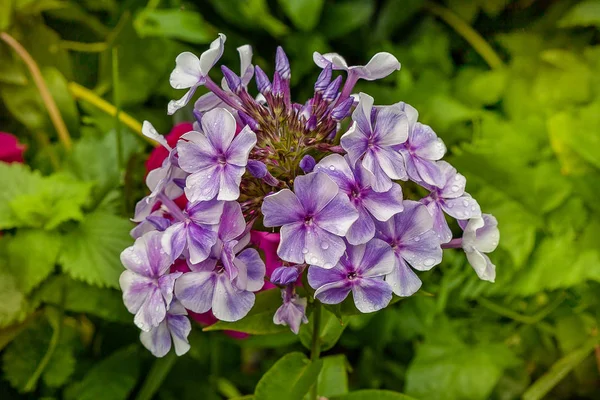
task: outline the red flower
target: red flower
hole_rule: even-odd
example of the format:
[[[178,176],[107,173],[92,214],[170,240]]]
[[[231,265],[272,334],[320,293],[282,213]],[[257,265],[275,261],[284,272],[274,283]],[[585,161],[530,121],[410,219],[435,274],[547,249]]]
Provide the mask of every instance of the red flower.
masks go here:
[[[26,149],[25,145],[19,143],[16,137],[10,133],[0,132],[0,162],[11,163],[15,162],[20,163],[24,162],[23,158],[23,154]]]

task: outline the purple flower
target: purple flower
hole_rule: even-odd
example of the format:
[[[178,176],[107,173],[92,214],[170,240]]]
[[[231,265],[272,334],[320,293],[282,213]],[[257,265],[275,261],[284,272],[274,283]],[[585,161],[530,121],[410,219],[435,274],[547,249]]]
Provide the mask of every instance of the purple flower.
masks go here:
[[[307,298],[302,298],[295,294],[292,287],[287,288],[282,290],[282,295],[283,303],[277,310],[273,318],[273,323],[277,325],[288,325],[293,333],[298,334],[301,323],[307,323],[308,321],[306,314]]]
[[[482,214],[482,217],[470,219],[466,225],[462,238],[462,246],[467,256],[468,260],[480,279],[492,282],[495,281],[496,272],[495,271],[496,267],[485,253],[493,252],[496,248],[499,241],[500,233],[497,227],[497,221],[495,217],[489,214]]]
[[[344,254],[333,269],[325,269],[313,266],[309,266],[308,279],[310,286],[316,290],[315,297],[325,304],[337,304],[342,302],[352,290],[355,305],[360,312],[367,313],[377,311],[387,306],[392,298],[392,289],[388,283],[384,281],[384,276],[392,272],[395,264],[395,257],[389,245],[380,239],[373,239],[367,243],[356,246],[349,245]]]
[[[135,241],[134,245],[124,250],[121,254],[121,261],[126,269],[121,275],[119,281],[123,294],[123,301],[129,312],[135,314],[134,323],[141,329],[146,332],[160,324],[165,318],[168,306],[172,302],[174,282],[180,276],[182,272],[168,273],[171,265],[171,259],[161,248],[161,233],[154,231],[147,233]]]
[[[183,220],[176,222],[166,229],[162,238],[162,245],[165,251],[175,260],[187,249],[189,253],[190,262],[195,264],[205,260],[209,256],[212,246],[216,243],[218,226],[221,216],[223,212],[224,202],[215,200],[187,204],[185,213],[183,215]]]
[[[439,161],[438,164],[441,176],[440,187],[427,187],[432,191],[429,195],[421,200],[427,207],[434,220],[434,229],[442,243],[448,243],[452,238],[452,233],[444,216],[444,212],[454,218],[461,220],[481,217],[481,210],[479,204],[467,193],[465,193],[466,180],[464,176],[458,173],[454,167],[444,161]]]
[[[178,55],[176,59],[176,66],[170,76],[170,83],[173,88],[178,89],[189,89],[187,93],[180,99],[170,101],[168,105],[168,114],[171,115],[188,103],[197,88],[205,83],[210,70],[220,58],[223,53],[226,36],[219,33],[219,37],[210,44],[210,48],[201,55],[200,58],[189,52],[184,52]]]
[[[364,66],[349,66],[343,57],[336,53],[331,53],[321,54],[315,51],[313,54],[313,61],[321,68],[325,68],[330,64],[334,70],[344,70],[351,74],[355,75],[359,78],[371,81],[383,78],[402,67],[396,57],[389,53],[385,52],[380,52],[374,55],[368,63]]]
[[[433,229],[433,220],[425,206],[418,202],[405,200],[403,212],[396,214],[389,220],[385,222],[376,222],[377,228],[376,237],[388,243],[393,249],[395,256],[394,270],[386,276],[386,280],[398,296],[409,296],[415,293],[421,286],[421,281],[411,269],[408,264],[419,271],[425,271],[440,263],[442,259],[442,252],[439,239]]]
[[[435,161],[440,160],[446,152],[446,147],[443,142],[428,125],[424,125],[416,121],[418,116],[417,110],[407,104],[401,103],[408,117],[409,125],[408,138],[406,142],[399,146],[399,152],[403,155],[408,176],[412,180],[418,183],[423,182],[435,186],[439,186],[443,184],[443,178],[439,166]]]
[[[299,164],[300,168],[306,173],[308,173],[312,172],[316,164],[316,162],[314,158],[310,155],[305,155],[301,160]]]
[[[358,214],[344,193],[339,193],[339,189],[333,180],[326,175],[314,172],[303,176],[296,177],[294,181],[294,192],[288,189],[284,189],[275,194],[265,197],[262,207],[262,212],[264,216],[264,226],[269,227],[281,226],[281,239],[277,252],[278,256],[283,260],[294,263],[305,263],[331,268],[339,259],[346,248],[342,238],[357,219]]]
[[[130,232],[130,236],[135,239],[136,239],[142,236],[146,233],[152,231],[158,231],[163,232],[171,225],[172,221],[168,218],[165,217],[165,211],[162,207],[151,213],[149,216],[148,216],[141,222],[134,227]]]
[[[407,179],[403,157],[393,148],[406,141],[408,134],[408,121],[406,115],[399,105],[373,108],[373,98],[363,93],[359,94],[360,99],[357,107],[351,116],[354,122],[348,131],[341,137],[341,145],[347,152],[351,165],[355,165],[362,157],[362,166],[366,169],[369,182],[374,190],[380,192],[388,191],[392,186],[392,179]]]
[[[316,167],[316,171],[328,175],[338,186],[341,192],[345,193],[358,211],[358,218],[347,232],[346,237],[349,243],[354,245],[365,243],[372,239],[375,234],[374,218],[380,221],[386,221],[395,214],[402,211],[402,188],[395,182],[387,192],[375,192],[367,182],[364,169],[361,165],[350,166],[347,159],[335,153],[322,159]]]
[[[236,122],[232,114],[224,109],[217,108],[208,112],[202,117],[201,124],[203,133],[191,131],[181,137],[187,141],[179,141],[177,146],[180,167],[191,175],[186,178],[185,194],[191,202],[210,200],[216,197],[219,200],[236,200],[240,195],[239,187],[250,152],[256,143],[256,135],[247,126],[235,137]]]
[[[191,324],[187,317],[187,311],[177,300],[173,300],[166,315],[166,318],[156,327],[154,327],[147,332],[142,331],[140,334],[140,339],[143,345],[156,357],[164,357],[170,350],[173,343],[176,355],[180,356],[186,353],[191,348],[187,338],[191,330]]]
[[[300,270],[296,267],[290,267],[282,266],[277,268],[272,272],[270,280],[273,284],[280,285],[287,285],[292,284],[296,282],[300,274]]]

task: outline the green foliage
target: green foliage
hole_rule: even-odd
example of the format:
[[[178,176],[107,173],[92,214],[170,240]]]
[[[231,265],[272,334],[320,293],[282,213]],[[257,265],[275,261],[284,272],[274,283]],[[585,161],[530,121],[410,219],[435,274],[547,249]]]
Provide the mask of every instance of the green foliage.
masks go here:
[[[254,395],[254,400],[260,400],[279,399],[283,398],[291,400],[301,400],[315,382],[323,365],[323,360],[312,362],[308,360],[306,356],[301,353],[294,352],[286,355],[276,362],[270,370],[265,373],[258,383]]]

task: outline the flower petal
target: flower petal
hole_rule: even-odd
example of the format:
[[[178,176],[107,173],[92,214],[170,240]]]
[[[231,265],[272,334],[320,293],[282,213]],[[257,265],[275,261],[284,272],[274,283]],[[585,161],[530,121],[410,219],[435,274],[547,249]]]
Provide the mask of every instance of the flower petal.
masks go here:
[[[421,271],[425,271],[440,263],[442,259],[442,250],[440,245],[440,241],[436,234],[433,230],[429,230],[413,238],[411,242],[403,242],[403,247],[400,251],[401,256],[414,268]]]
[[[223,101],[212,92],[208,92],[198,98],[194,104],[194,110],[199,112],[204,113],[217,107],[223,104]]]
[[[323,173],[329,176],[338,186],[341,190],[348,194],[352,191],[352,189],[355,184],[355,179],[354,174],[348,164],[348,162],[345,158],[338,154],[332,154],[325,157],[316,165],[314,170],[317,172]]]
[[[368,147],[368,132],[364,133],[359,127],[355,121],[350,127],[347,132],[343,134],[340,140],[341,145],[348,155],[350,161],[352,165],[355,165],[358,159],[367,151]]]
[[[384,308],[388,305],[392,298],[392,289],[390,285],[383,280],[383,278],[363,278],[356,284],[352,288],[354,302],[358,310],[364,313],[374,312]]]
[[[159,289],[155,285],[151,290],[143,304],[135,315],[134,320],[135,325],[144,331],[148,331],[152,328],[157,326],[165,319],[166,313],[166,307],[164,299]]]
[[[158,286],[160,291],[162,295],[165,300],[165,303],[170,305],[173,299],[174,286],[176,279],[180,277],[184,273],[180,272],[176,272],[168,274],[161,276],[158,280]]]
[[[363,67],[351,67],[351,68],[356,68],[356,72],[360,78],[371,81],[383,78],[389,75],[396,70],[400,70],[401,66],[396,57],[389,53],[385,52],[380,52],[375,54],[367,64]]]
[[[398,105],[377,107],[377,110],[375,120],[376,120],[373,135],[373,139],[378,146],[391,146],[403,143],[407,140],[409,129],[408,120],[406,115]]]
[[[265,265],[256,249],[250,248],[246,249],[236,256],[234,263],[239,270],[244,269],[247,280],[245,287],[240,289],[256,292],[264,286],[264,279],[266,271]]]
[[[403,211],[404,207],[402,197],[402,190],[399,184],[393,183],[391,189],[385,192],[377,192],[370,190],[364,192],[362,199],[363,206],[379,221],[386,221],[396,214]]]
[[[426,206],[428,210],[433,219],[433,229],[436,233],[441,243],[448,243],[452,238],[452,232],[446,220],[445,215],[441,208],[437,202],[433,201]]]
[[[245,126],[235,138],[232,142],[227,151],[226,156],[227,163],[244,167],[247,165],[249,154],[256,144],[257,140],[256,135],[250,128],[249,126]]]
[[[224,108],[216,108],[205,113],[202,118],[201,121],[202,130],[206,137],[218,154],[225,154],[234,137],[236,129],[236,121],[232,114]]]
[[[440,160],[446,153],[447,149],[444,143],[429,126],[420,123],[416,123],[411,131],[410,140],[411,146],[415,148],[414,153],[421,158],[429,160]]]
[[[317,227],[313,227],[313,229],[307,231],[305,238],[306,238],[306,247],[301,250],[304,252],[304,260],[307,264],[320,266],[326,268],[332,268],[339,260],[346,248],[346,246],[342,238]]]
[[[187,241],[189,253],[189,259],[191,263],[196,264],[206,260],[210,254],[211,248],[215,243],[217,239],[216,227],[212,227],[208,225],[189,223],[186,232]]]
[[[217,196],[217,200],[234,201],[238,199],[240,194],[240,187],[241,180],[246,168],[233,165],[226,164],[224,168],[221,170],[219,192]]]
[[[477,218],[481,217],[481,210],[479,205],[476,200],[466,193],[462,196],[457,198],[445,199],[441,202],[441,206],[444,211],[449,215],[457,219],[463,220],[468,219]]]
[[[123,293],[123,302],[130,313],[135,314],[139,311],[142,306],[151,292],[154,285],[153,280],[125,269],[120,276],[119,281],[120,286]]]
[[[189,88],[197,84],[201,80],[203,76],[200,65],[200,59],[190,52],[183,52],[177,56],[175,61],[176,65],[170,76],[170,83],[173,88],[178,89]]]
[[[200,70],[205,77],[208,73],[215,63],[219,60],[223,53],[224,49],[224,44],[226,40],[226,35],[219,33],[218,38],[213,41],[210,45],[209,49],[201,54],[199,62]]]
[[[466,252],[468,261],[475,271],[480,279],[491,282],[495,282],[496,273],[495,271],[496,267],[491,261],[488,256],[477,250]]]
[[[219,227],[219,238],[224,242],[228,242],[239,237],[244,232],[246,227],[246,223],[239,203],[234,201],[230,202],[224,202],[224,205]]]
[[[164,357],[171,350],[171,339],[169,329],[167,325],[167,321],[163,321],[158,326],[153,328],[146,332],[142,331],[140,334],[140,342],[156,357]]]
[[[255,300],[255,296],[253,292],[239,290],[234,287],[226,274],[219,274],[217,278],[215,292],[212,304],[212,311],[215,317],[223,321],[233,322],[242,319],[250,310],[254,304]]]
[[[180,168],[189,173],[193,173],[213,167],[217,159],[218,155],[211,143],[204,134],[195,131],[191,131],[182,136],[177,145],[178,161]]]
[[[218,195],[220,188],[221,175],[223,174],[223,167],[217,164],[211,166],[192,174],[187,177],[185,191],[186,196],[190,202],[205,201],[212,200]]]
[[[346,238],[350,244],[357,245],[362,244],[367,242],[373,238],[375,234],[375,225],[371,216],[367,210],[363,206],[359,205],[357,208],[358,214],[358,218],[351,226],[346,235]]]
[[[355,264],[357,274],[363,277],[375,277],[389,274],[394,269],[395,261],[395,256],[389,244],[379,239],[373,239],[364,246],[364,253],[358,263]]]
[[[335,282],[324,285],[320,287],[315,291],[314,296],[316,298],[320,301],[325,304],[338,304],[342,302],[348,295],[353,285],[343,279],[342,281]]]
[[[265,197],[261,209],[264,216],[264,220],[263,222],[265,227],[273,227],[280,226],[304,220],[304,208],[295,194],[288,189],[283,189],[276,193]]]
[[[313,54],[313,60],[317,66],[321,68],[325,68],[328,64],[332,65],[333,69],[340,70],[348,70],[348,66],[344,58],[340,55],[336,53],[329,53],[321,54],[315,51]]]
[[[163,248],[166,253],[170,255],[172,260],[177,259],[183,252],[186,246],[187,242],[187,230],[183,222],[179,222],[172,225],[164,231],[161,242]]]
[[[345,236],[352,225],[358,218],[358,212],[355,207],[351,204],[347,196],[343,193],[339,193],[323,208],[313,218],[313,222],[319,227],[338,236]],[[327,179],[333,183],[328,177]]]
[[[302,205],[307,215],[314,215],[320,212],[338,195],[339,188],[331,178],[323,174],[317,173],[311,173],[306,175],[302,175],[295,178],[294,183],[294,192]]]
[[[186,273],[178,279],[175,284],[175,295],[184,307],[197,313],[203,313],[208,311],[212,306],[213,297],[217,278],[215,273],[211,271],[202,271],[200,272],[192,272]]]
[[[401,154],[394,150],[390,148],[380,148],[375,154],[377,162],[381,168],[390,179],[396,180],[398,179],[403,180],[407,180],[407,175],[404,160]]]
[[[293,333],[298,334],[301,323],[307,323],[308,321],[305,314],[307,303],[307,298],[300,298],[296,295],[291,300],[282,304],[276,312],[273,318],[273,323],[279,325],[288,325]]]
[[[309,266],[308,272],[307,276],[309,284],[315,290],[325,285],[345,280],[347,277],[347,273],[348,273],[344,267],[338,263],[334,267],[330,269],[326,269],[321,267],[315,266]]]
[[[190,348],[190,345],[188,340],[188,336],[191,331],[191,324],[189,320],[186,316],[182,315],[175,315],[167,314],[167,322],[170,333],[172,337],[176,355],[180,356],[188,352]]]
[[[385,171],[381,167],[377,157],[375,151],[369,150],[365,155],[362,162],[362,167],[364,167],[364,174],[369,185],[371,185],[372,189],[378,192],[385,192],[391,189],[392,185],[392,181]],[[377,149],[378,151],[382,149]]]
[[[280,241],[277,250],[277,254],[282,260],[297,264],[300,263],[304,263],[305,257],[304,249],[308,252],[306,241],[306,230],[304,222],[297,222],[299,223],[287,224],[281,227],[280,234]]]
[[[215,225],[219,223],[224,210],[224,202],[215,200],[200,202],[188,203],[186,210],[190,220],[197,224]]]
[[[404,297],[410,296],[418,291],[422,284],[421,280],[418,277],[410,268],[401,257],[397,256],[394,270],[386,276],[385,281],[391,286],[393,293],[399,296]]]

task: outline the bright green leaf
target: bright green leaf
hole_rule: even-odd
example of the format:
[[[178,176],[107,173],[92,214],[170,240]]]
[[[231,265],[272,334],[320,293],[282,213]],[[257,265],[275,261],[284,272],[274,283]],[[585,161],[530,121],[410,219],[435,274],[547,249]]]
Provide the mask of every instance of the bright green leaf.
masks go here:
[[[36,171],[31,171],[27,166],[16,163],[10,164],[0,163],[0,186],[3,190],[0,190],[0,229],[6,229],[21,226],[19,220],[17,220],[10,205],[11,201],[18,196],[35,193],[42,184],[44,178]]]
[[[360,390],[343,395],[339,396],[334,396],[329,400],[417,400],[414,398],[401,393],[385,390],[366,389],[364,390]]]
[[[316,26],[319,20],[323,6],[325,0],[279,0],[278,2],[281,6],[283,10],[298,29],[305,31],[310,31]]]
[[[24,295],[19,289],[16,279],[8,272],[8,268],[0,263],[0,327],[4,327],[10,325],[11,323],[20,321],[24,319],[27,313],[28,305]]]
[[[348,392],[348,362],[345,355],[341,354],[339,355],[323,357],[323,366],[318,378],[318,388],[317,392],[321,396],[328,398],[345,394]]]
[[[592,26],[600,26],[600,2],[597,0],[587,0],[573,6],[558,22],[558,26],[563,27]]]
[[[256,386],[254,397],[255,400],[277,400],[281,399],[292,400],[301,400],[315,382],[322,367],[323,360],[312,362],[302,353],[294,352],[285,355],[280,359],[265,373]]]
[[[325,351],[333,347],[337,342],[348,325],[351,316],[347,317],[342,323],[333,313],[324,308],[323,309],[321,314],[320,333],[321,350]],[[309,318],[308,324],[303,324],[300,329],[299,336],[302,343],[307,349],[311,349],[313,326],[313,319]]]
[[[134,19],[133,24],[138,35],[143,38],[149,36],[178,39],[192,43],[201,44],[208,43],[215,39],[217,34],[216,30],[207,22],[202,17],[198,12],[176,9],[144,9]]]

